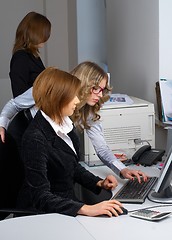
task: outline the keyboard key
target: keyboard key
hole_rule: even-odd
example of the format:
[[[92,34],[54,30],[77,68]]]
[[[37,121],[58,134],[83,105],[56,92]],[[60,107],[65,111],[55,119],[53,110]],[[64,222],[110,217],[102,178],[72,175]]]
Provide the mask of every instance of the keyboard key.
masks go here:
[[[157,179],[157,177],[150,177],[146,182],[142,181],[140,184],[136,178],[133,180],[128,180],[124,185],[112,198],[124,203],[143,203],[148,194],[154,185]]]

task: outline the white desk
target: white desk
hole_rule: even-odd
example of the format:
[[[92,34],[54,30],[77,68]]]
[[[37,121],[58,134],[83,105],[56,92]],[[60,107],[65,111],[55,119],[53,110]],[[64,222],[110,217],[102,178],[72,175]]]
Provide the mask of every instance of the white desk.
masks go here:
[[[58,214],[48,214],[44,215],[40,215],[23,217],[7,219],[7,220],[0,221],[0,239],[3,240],[59,240],[70,240],[68,239],[75,240],[92,240],[94,239],[84,227],[78,222],[76,218]]]
[[[45,215],[22,217],[0,221],[0,239],[5,240],[9,240],[13,239],[18,240],[66,240],[72,239],[77,240],[103,240],[112,239],[125,240],[123,239],[132,240],[142,240],[157,239],[155,240],[169,239],[169,234],[171,234],[172,220],[172,216],[169,217],[159,222],[150,222],[130,217],[129,215],[124,215],[117,217],[91,217],[83,216],[71,217],[58,214],[47,214]],[[100,167],[87,167],[90,171],[102,177],[106,176],[114,173],[109,168],[102,166]],[[132,210],[149,206],[160,205],[146,200],[144,204],[123,204],[128,210]],[[157,176],[160,172],[156,169],[151,167],[147,167],[143,170],[151,176],[153,175]],[[155,208],[161,211],[172,211],[172,206],[167,206],[163,208]],[[119,188],[125,180],[119,180]],[[114,192],[118,190],[117,188]]]
[[[94,217],[96,218],[91,217],[77,216],[77,220],[83,225],[94,238],[98,240],[115,239],[139,240],[152,239],[160,240],[165,239],[169,239],[169,235],[171,231],[172,223],[172,216],[163,220],[159,222],[151,222],[139,219],[133,218],[128,215],[123,215],[116,218],[114,217],[110,218],[106,217]],[[110,174],[114,173],[108,168],[104,166],[96,167],[89,167],[84,165],[84,166],[96,175],[98,175],[103,178]],[[125,208],[129,210],[133,210],[141,208],[160,205],[161,204],[154,203],[148,200],[147,200],[142,204],[123,204]],[[131,168],[140,169],[146,173],[150,176],[159,176],[159,170],[155,167],[151,167],[133,166]],[[155,207],[156,210],[164,211],[172,211],[172,206],[167,206],[162,208]],[[119,184],[117,188],[112,192],[116,193],[120,189],[122,185],[125,180],[118,178]]]
[[[163,220],[160,222],[150,222],[130,217],[129,215],[124,215],[117,218],[113,217],[112,218],[100,217],[95,218],[87,217],[77,216],[78,221],[82,224],[95,239],[100,240],[112,239],[125,240],[125,239],[130,240],[143,240],[147,239],[148,240],[153,239],[160,240],[165,239],[169,239],[169,235],[171,234],[172,221],[172,217],[167,218]],[[172,207],[165,208],[159,210],[163,211],[168,210],[172,211]],[[125,206],[129,209],[127,205]]]

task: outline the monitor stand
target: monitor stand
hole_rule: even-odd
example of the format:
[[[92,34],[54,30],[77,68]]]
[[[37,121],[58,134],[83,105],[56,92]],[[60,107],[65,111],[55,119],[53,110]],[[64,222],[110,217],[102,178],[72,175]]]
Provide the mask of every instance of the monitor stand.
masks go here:
[[[163,191],[159,193],[158,193],[153,190],[149,193],[148,198],[151,201],[158,203],[168,204],[172,204],[172,194],[171,187],[167,189],[165,190],[167,191]]]

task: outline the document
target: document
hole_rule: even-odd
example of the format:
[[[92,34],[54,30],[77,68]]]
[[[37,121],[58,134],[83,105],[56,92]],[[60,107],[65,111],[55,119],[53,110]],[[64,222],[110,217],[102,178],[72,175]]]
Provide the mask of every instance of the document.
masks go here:
[[[129,105],[134,103],[133,101],[128,95],[124,94],[112,94],[111,93],[110,98],[105,104],[128,104],[126,105],[130,104]]]
[[[172,125],[172,79],[160,79],[159,83],[160,87],[161,98],[162,104],[162,121],[167,124]]]

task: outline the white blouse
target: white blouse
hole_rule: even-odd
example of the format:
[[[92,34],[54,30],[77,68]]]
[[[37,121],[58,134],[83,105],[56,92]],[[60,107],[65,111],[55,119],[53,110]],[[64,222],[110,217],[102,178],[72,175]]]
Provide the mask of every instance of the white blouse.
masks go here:
[[[73,143],[71,139],[67,134],[72,131],[73,127],[72,121],[71,121],[69,117],[65,117],[63,122],[62,125],[57,124],[55,121],[54,121],[42,111],[41,112],[42,114],[45,119],[49,122],[51,126],[59,137],[65,141],[75,153],[76,155],[75,147],[74,149]]]

